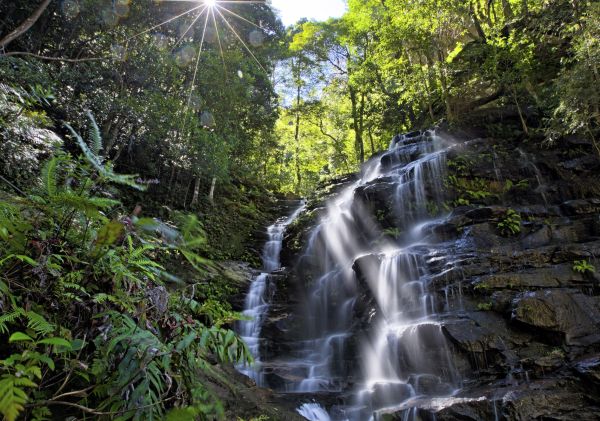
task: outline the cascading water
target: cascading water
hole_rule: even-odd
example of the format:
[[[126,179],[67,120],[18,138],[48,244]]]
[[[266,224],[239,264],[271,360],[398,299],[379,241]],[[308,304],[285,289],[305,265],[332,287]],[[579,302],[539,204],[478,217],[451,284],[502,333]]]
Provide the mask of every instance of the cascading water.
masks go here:
[[[395,138],[386,155],[365,165],[361,179],[348,187],[327,205],[327,211],[311,235],[308,246],[298,265],[303,280],[307,283],[299,313],[303,321],[293,353],[279,366],[293,367],[294,376],[288,376],[282,390],[287,392],[310,393],[351,392],[347,404],[333,409],[329,414],[314,404],[305,405],[298,410],[306,418],[316,421],[332,419],[360,421],[377,418],[379,414],[425,396],[449,396],[460,386],[458,374],[436,313],[437,304],[427,288],[431,277],[425,261],[429,252],[424,227],[433,207],[439,208],[443,200],[443,185],[446,144],[432,132],[420,132]],[[381,184],[390,186],[393,193],[389,205],[395,217],[393,227],[397,234],[396,240],[382,240],[382,229],[374,209],[370,209],[365,198]],[[371,297],[373,304],[369,314],[357,322],[357,300],[360,295]],[[405,418],[409,420],[414,412],[408,405]]]
[[[244,320],[237,323],[236,330],[247,345],[254,359],[254,365],[248,366],[244,364],[236,367],[241,373],[251,378],[260,386],[265,386],[264,376],[261,369],[260,350],[260,333],[269,308],[269,301],[267,294],[271,273],[281,268],[280,257],[285,229],[297,218],[304,208],[303,203],[292,215],[270,226],[267,231],[268,239],[264,247],[262,255],[263,267],[264,272],[259,275],[252,283],[246,297],[243,315],[249,320]]]

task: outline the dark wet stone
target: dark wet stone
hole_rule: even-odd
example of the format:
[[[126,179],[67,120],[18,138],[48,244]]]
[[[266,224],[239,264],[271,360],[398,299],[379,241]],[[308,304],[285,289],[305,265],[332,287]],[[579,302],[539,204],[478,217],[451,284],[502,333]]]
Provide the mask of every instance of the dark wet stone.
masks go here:
[[[568,215],[577,215],[595,213],[600,213],[600,199],[589,199],[585,200],[581,199],[582,200],[573,200],[565,202],[561,205],[562,210]]]
[[[512,319],[518,322],[531,327],[561,333],[566,344],[571,345],[588,345],[600,342],[600,313],[595,302],[577,290],[549,290],[523,293],[515,299],[513,306]]]
[[[596,386],[600,386],[600,356],[597,356],[590,358],[579,361],[573,364],[573,367],[577,374],[581,376],[582,378],[595,384]]]

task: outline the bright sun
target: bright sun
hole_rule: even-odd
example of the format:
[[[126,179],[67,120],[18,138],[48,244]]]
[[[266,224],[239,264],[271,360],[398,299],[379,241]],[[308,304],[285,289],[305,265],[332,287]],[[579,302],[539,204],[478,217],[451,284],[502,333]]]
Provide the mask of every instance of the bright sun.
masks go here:
[[[215,7],[217,3],[217,0],[203,0],[204,4],[209,7]]]

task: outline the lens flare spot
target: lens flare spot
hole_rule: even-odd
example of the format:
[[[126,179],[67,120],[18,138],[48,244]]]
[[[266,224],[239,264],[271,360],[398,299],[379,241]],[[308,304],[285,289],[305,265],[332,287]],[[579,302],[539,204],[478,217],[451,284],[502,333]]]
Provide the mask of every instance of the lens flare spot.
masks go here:
[[[113,44],[111,47],[111,53],[113,58],[117,61],[125,61],[126,59],[127,52],[125,47],[121,45],[117,44]]]
[[[79,3],[75,0],[64,0],[61,4],[61,10],[67,19],[73,19],[77,17],[80,13],[81,9]]]
[[[168,48],[169,44],[168,38],[163,34],[159,33],[156,33],[152,35],[152,36],[154,44],[159,50],[165,50]]]
[[[185,67],[191,64],[194,59],[196,55],[196,49],[190,45],[186,45],[175,52],[175,60],[177,65],[181,67]]]
[[[205,128],[210,129],[214,127],[216,123],[213,114],[208,111],[206,111],[201,114],[200,119],[201,125]]]
[[[104,24],[105,25],[109,27],[115,27],[119,22],[119,17],[112,8],[108,8],[101,11],[100,16],[101,20]]]
[[[204,4],[208,7],[212,8],[216,6],[217,4],[217,0],[203,0]]]
[[[189,107],[196,112],[200,110],[202,105],[202,101],[199,95],[192,93],[189,99]]]
[[[254,47],[258,47],[262,45],[264,42],[264,35],[261,31],[257,30],[254,30],[250,32],[249,36],[249,40],[250,44]]]

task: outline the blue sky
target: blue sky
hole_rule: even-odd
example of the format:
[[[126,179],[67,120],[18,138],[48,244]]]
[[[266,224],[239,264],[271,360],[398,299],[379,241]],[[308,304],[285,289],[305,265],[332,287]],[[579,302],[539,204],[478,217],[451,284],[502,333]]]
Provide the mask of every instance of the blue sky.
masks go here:
[[[287,26],[294,23],[303,17],[320,21],[328,19],[330,17],[340,17],[345,11],[346,6],[344,0],[270,0],[273,7],[280,12],[283,23]]]

